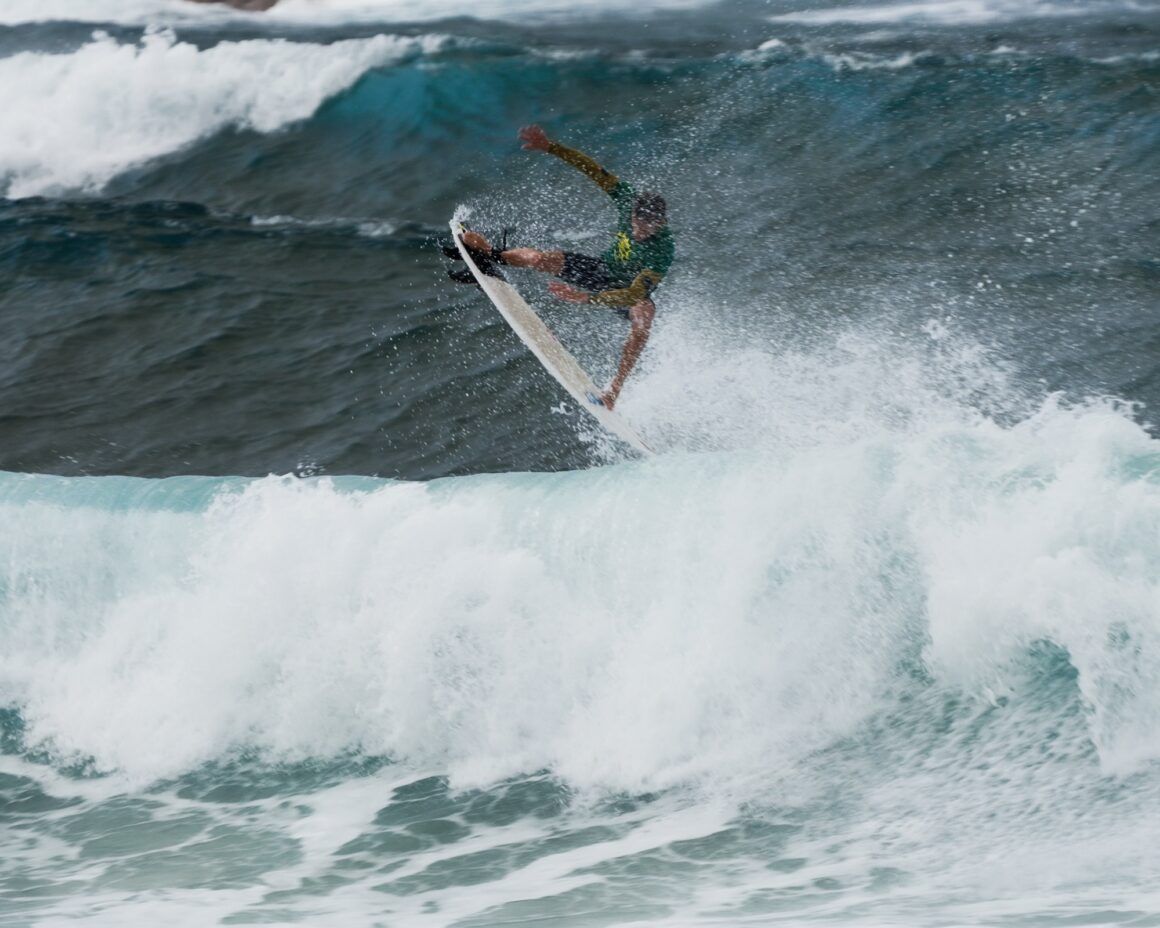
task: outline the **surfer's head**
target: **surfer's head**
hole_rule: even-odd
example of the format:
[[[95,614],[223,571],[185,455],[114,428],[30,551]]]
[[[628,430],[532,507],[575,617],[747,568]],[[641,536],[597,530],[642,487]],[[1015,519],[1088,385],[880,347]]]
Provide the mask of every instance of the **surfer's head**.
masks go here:
[[[636,197],[633,204],[632,221],[633,237],[638,240],[644,240],[649,238],[663,227],[667,220],[667,209],[665,201],[659,194],[646,191]]]

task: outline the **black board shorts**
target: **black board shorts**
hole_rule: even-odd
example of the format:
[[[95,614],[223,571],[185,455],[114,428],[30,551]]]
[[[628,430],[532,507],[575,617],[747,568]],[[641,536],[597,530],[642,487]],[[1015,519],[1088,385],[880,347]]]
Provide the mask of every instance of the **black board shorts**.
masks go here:
[[[591,292],[598,292],[625,286],[621,279],[616,277],[603,259],[578,253],[564,252],[564,265],[558,277],[569,284]],[[630,314],[628,308],[612,307],[613,312],[625,319],[630,319]]]
[[[611,270],[603,259],[577,253],[565,252],[563,267],[558,276],[562,280],[572,285],[588,291],[602,291],[622,286],[619,279],[613,275]]]

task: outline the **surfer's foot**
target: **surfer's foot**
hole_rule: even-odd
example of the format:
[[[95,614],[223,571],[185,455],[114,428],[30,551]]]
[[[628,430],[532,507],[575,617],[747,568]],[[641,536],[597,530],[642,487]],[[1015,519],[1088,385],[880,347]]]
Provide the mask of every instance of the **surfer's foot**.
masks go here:
[[[477,260],[481,257],[502,264],[502,250],[486,244],[486,239],[476,233],[467,233],[477,237],[470,242],[468,241],[466,233],[463,237],[464,243],[472,257]],[[454,242],[445,240],[440,243],[441,252],[448,258],[454,260],[463,260],[462,254]],[[482,248],[471,243],[477,240],[482,240],[485,244]]]
[[[491,247],[477,248],[472,244],[481,241],[487,244],[485,239],[477,233],[465,232],[461,237],[465,250],[480,273],[487,276],[503,279],[503,273],[499,266],[506,263],[500,249]],[[469,235],[472,236],[470,244],[468,240]]]
[[[470,250],[485,253],[491,253],[492,247],[486,238],[478,232],[470,230],[465,230],[461,236],[464,245]]]
[[[480,258],[498,264],[505,264],[504,253],[507,248],[507,228],[501,234],[501,243],[497,246],[492,246],[486,237],[479,233],[471,230],[466,230],[462,233],[461,238],[468,251],[477,262]]]

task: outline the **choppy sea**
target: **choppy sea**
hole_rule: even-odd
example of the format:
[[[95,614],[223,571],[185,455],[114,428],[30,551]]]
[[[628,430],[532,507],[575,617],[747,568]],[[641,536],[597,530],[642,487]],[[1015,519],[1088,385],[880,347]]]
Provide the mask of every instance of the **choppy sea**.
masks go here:
[[[170,0],[0,0],[0,926],[246,926],[999,926],[1160,925],[1160,5],[1150,0],[638,0],[286,0],[265,15]],[[613,215],[598,190],[554,160],[519,150],[515,129],[532,122],[668,199],[678,250],[647,352],[618,406],[660,454],[641,461],[600,433],[542,370],[477,291],[449,283],[437,243],[454,211],[536,246],[602,251]],[[620,318],[551,301],[540,278],[515,279],[599,381],[611,377],[626,330]]]

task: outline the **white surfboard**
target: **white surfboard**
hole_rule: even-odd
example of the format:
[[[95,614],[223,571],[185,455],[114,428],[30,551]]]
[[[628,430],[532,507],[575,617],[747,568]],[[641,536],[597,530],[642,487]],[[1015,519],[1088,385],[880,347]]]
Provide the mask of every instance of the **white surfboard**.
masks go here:
[[[599,402],[601,392],[584,370],[510,283],[496,277],[481,273],[460,238],[464,228],[461,222],[453,220],[450,225],[456,243],[462,258],[481,287],[517,335],[530,349],[544,367],[582,408],[599,421],[605,429],[641,453],[648,454],[655,453],[623,418]]]

